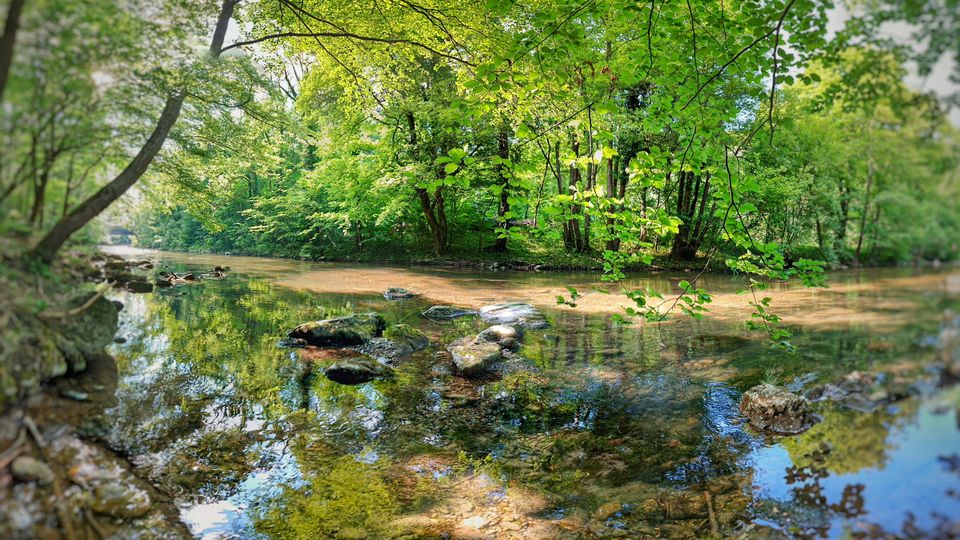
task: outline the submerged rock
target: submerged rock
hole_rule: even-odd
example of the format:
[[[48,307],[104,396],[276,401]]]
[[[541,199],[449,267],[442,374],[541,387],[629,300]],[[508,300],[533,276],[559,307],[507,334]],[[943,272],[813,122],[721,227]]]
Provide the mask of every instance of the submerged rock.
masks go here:
[[[61,391],[61,396],[65,398],[73,400],[82,402],[89,401],[89,396],[86,392],[75,390],[68,389]]]
[[[92,509],[96,512],[118,518],[137,518],[146,514],[151,508],[151,500],[147,492],[131,485],[102,483],[93,488],[93,498],[91,504]]]
[[[327,378],[337,383],[349,385],[365,383],[375,379],[388,376],[392,374],[392,370],[387,366],[370,357],[364,356],[358,356],[353,358],[342,359],[328,366],[324,371]]]
[[[282,348],[302,348],[307,346],[308,344],[306,340],[301,338],[295,338],[287,337],[285,338],[281,338],[277,343],[277,347]]]
[[[400,300],[413,298],[417,296],[417,293],[415,293],[406,289],[397,287],[392,287],[385,290],[383,294],[384,298],[388,300]]]
[[[310,322],[299,325],[287,335],[291,338],[297,338],[305,340],[308,344],[318,346],[348,346],[361,344],[372,338],[381,336],[386,325],[385,320],[378,314],[372,312]]]
[[[479,342],[470,338],[464,338],[451,344],[447,349],[451,354],[456,372],[463,377],[476,377],[481,375],[485,372],[496,362],[502,358],[501,347],[497,343],[487,342]]]
[[[404,324],[398,324],[385,330],[384,336],[394,342],[402,350],[408,350],[407,354],[424,349],[430,345],[429,337],[425,333],[414,327]]]
[[[69,434],[63,434],[53,439],[50,444],[50,458],[65,470],[70,481],[89,493],[90,506],[95,512],[118,518],[137,518],[145,515],[151,510],[153,503],[146,484],[135,476],[116,458],[101,448]]]
[[[460,317],[477,315],[477,311],[449,306],[439,305],[437,306],[433,306],[422,313],[423,316],[431,320],[442,321],[455,319]]]
[[[515,327],[508,325],[494,325],[481,332],[477,337],[477,342],[488,342],[497,343],[501,348],[510,349],[514,349],[517,345],[523,333]]]
[[[485,306],[480,309],[479,313],[482,320],[498,324],[509,325],[517,325],[523,327],[538,329],[547,327],[549,324],[540,310],[526,303],[507,303],[494,305]]]
[[[817,421],[817,417],[813,413],[809,402],[806,398],[790,392],[785,388],[768,384],[761,384],[750,389],[742,397],[739,408],[741,413],[747,418],[752,426],[757,429],[782,434],[797,434],[807,430]]]
[[[409,355],[424,349],[430,345],[430,340],[422,331],[405,324],[399,324],[385,330],[382,338],[372,338],[355,350],[359,352],[378,358],[389,360]]]
[[[124,284],[124,289],[134,293],[148,293],[152,292],[154,288],[153,284],[141,279],[135,279],[129,281]]]

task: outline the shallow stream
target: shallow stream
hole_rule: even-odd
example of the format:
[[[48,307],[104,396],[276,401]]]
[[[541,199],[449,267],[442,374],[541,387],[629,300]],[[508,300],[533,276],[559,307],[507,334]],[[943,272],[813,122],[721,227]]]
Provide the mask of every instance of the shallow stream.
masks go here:
[[[227,277],[140,294],[120,293],[122,342],[111,349],[118,362],[117,406],[110,410],[109,445],[129,455],[142,476],[173,497],[190,531],[200,538],[359,538],[404,537],[505,538],[696,537],[738,534],[819,537],[946,534],[957,530],[960,511],[960,391],[928,383],[922,394],[865,413],[827,404],[817,405],[822,421],[801,436],[777,437],[756,433],[744,424],[737,407],[742,392],[764,380],[803,391],[858,370],[881,373],[890,380],[932,381],[944,352],[937,339],[960,309],[960,271],[901,269],[832,274],[830,289],[808,290],[780,287],[767,293],[792,330],[795,354],[772,348],[763,335],[745,330],[748,297],[736,294],[746,281],[735,276],[708,276],[703,286],[718,293],[710,315],[701,321],[681,318],[659,325],[617,326],[609,318],[626,303],[624,296],[591,291],[595,275],[356,266],[119,250],[126,257],[151,259],[172,270],[202,272],[218,264],[232,267]],[[394,378],[349,387],[325,379],[298,350],[279,348],[276,342],[300,322],[368,311],[379,311],[390,324],[407,323],[428,333],[433,346],[397,364]],[[527,331],[522,347],[499,376],[476,382],[451,375],[445,344],[487,327],[474,317],[433,323],[419,313],[440,303],[471,307],[506,301],[527,301],[541,308],[551,323],[548,329]],[[670,291],[690,273],[676,272],[632,278],[626,285]],[[387,302],[379,292],[394,285],[422,293],[417,299]],[[577,308],[555,305],[568,284],[587,294]]]

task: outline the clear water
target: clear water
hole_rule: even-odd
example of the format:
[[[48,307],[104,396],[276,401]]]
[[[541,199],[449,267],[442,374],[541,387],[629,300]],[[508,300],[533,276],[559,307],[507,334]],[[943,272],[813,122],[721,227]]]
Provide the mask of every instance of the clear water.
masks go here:
[[[599,294],[581,309],[557,308],[540,301],[552,327],[528,332],[518,358],[509,361],[502,377],[473,383],[450,375],[444,344],[485,327],[471,318],[436,324],[418,316],[429,304],[546,299],[571,282],[586,291],[593,276],[379,268],[150,253],[176,270],[204,271],[216,263],[234,266],[228,277],[142,295],[120,294],[123,344],[114,347],[120,377],[109,444],[128,453],[142,474],[175,498],[190,529],[201,538],[385,535],[408,528],[410,537],[682,537],[709,536],[715,520],[722,535],[773,528],[798,537],[841,537],[851,534],[947,534],[960,518],[960,393],[939,389],[869,414],[823,406],[824,421],[798,437],[775,438],[754,433],[742,423],[737,407],[742,391],[766,378],[804,389],[860,369],[921,378],[942,353],[935,345],[947,310],[960,308],[954,274],[901,271],[834,275],[834,287],[824,291],[776,291],[771,294],[794,331],[795,355],[774,349],[760,335],[744,330],[738,278],[711,276],[708,286],[721,292],[712,317],[645,326],[615,326],[609,319],[621,299]],[[295,350],[277,348],[276,341],[299,322],[362,311],[380,311],[390,324],[405,322],[427,331],[435,345],[398,365],[393,379],[346,387],[328,380]],[[374,291],[400,285],[434,297],[388,303]],[[635,278],[634,283],[671,289],[675,275]]]

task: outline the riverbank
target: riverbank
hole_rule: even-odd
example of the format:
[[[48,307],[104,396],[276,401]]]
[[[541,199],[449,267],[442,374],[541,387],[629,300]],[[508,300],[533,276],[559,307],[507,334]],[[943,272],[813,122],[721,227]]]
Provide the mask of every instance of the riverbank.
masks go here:
[[[13,539],[62,538],[69,540],[115,537],[141,537],[146,533],[165,538],[189,538],[189,531],[181,524],[170,498],[137,475],[135,467],[105,442],[110,423],[106,412],[116,404],[117,364],[105,349],[114,342],[122,303],[107,298],[111,291],[106,282],[131,286],[130,264],[83,249],[63,254],[51,268],[34,267],[15,256],[17,246],[8,246],[3,255],[0,288],[7,292],[0,304],[0,466],[0,536]]]
[[[153,248],[133,248],[164,253],[188,253],[193,255],[250,257],[319,263],[323,262],[349,264],[454,268],[485,270],[530,272],[543,271],[568,272],[604,272],[604,261],[597,255],[565,251],[539,253],[510,251],[503,253],[480,251],[469,256],[444,256],[402,255],[388,256],[368,254],[341,258],[321,258],[317,259],[290,257],[280,255],[197,251],[170,251]],[[694,271],[699,272],[705,268],[707,273],[731,274],[735,273],[724,263],[723,257],[707,258],[699,255],[688,261],[681,261],[669,256],[668,251],[654,256],[650,264],[629,263],[624,266],[624,271],[629,273],[673,271]],[[854,269],[868,269],[902,267],[925,268],[936,268],[960,265],[960,259],[948,261],[918,259],[913,261],[883,264],[854,265],[839,263],[827,266],[826,270],[839,271]],[[121,248],[129,246],[100,246],[104,247]]]
[[[696,275],[691,271],[656,271],[630,274],[620,283],[603,283],[598,273],[565,271],[519,272],[515,273],[464,268],[451,268],[362,265],[328,262],[317,263],[284,259],[165,252],[118,246],[105,247],[108,253],[133,259],[157,256],[174,263],[210,268],[220,264],[230,265],[234,271],[255,277],[267,276],[279,286],[320,294],[347,294],[379,296],[389,287],[400,287],[413,291],[422,299],[474,309],[486,304],[507,300],[527,302],[542,308],[558,308],[557,298],[570,296],[569,286],[579,291],[575,309],[566,305],[558,307],[576,313],[604,315],[624,314],[624,307],[635,306],[625,291],[654,289],[669,298],[682,292],[677,283]],[[808,327],[829,328],[852,320],[890,326],[909,323],[909,315],[904,315],[905,298],[887,298],[874,305],[872,295],[884,290],[901,290],[906,294],[920,294],[931,291],[953,294],[960,290],[960,268],[952,265],[935,269],[891,268],[833,271],[828,274],[828,288],[808,288],[799,283],[774,283],[762,294],[771,298],[770,309],[783,318],[786,324]],[[750,285],[746,276],[705,273],[698,285],[712,294],[708,316],[713,319],[737,323],[750,319],[752,295],[740,293]]]

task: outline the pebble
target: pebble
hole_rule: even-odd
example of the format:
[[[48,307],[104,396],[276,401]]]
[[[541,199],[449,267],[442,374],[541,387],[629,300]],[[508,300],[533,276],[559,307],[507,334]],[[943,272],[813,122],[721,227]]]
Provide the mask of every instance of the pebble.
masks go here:
[[[477,515],[463,520],[462,525],[466,527],[477,529],[481,529],[487,525],[488,520],[484,517]]]
[[[89,395],[85,392],[73,390],[64,390],[60,392],[62,397],[76,401],[84,402],[89,400]]]
[[[18,480],[22,482],[36,481],[39,485],[45,485],[51,483],[54,477],[53,472],[47,464],[30,456],[20,456],[12,462],[11,469],[12,475]]]
[[[605,520],[612,516],[621,510],[622,504],[618,502],[609,502],[600,506],[596,511],[594,517],[599,520]]]

